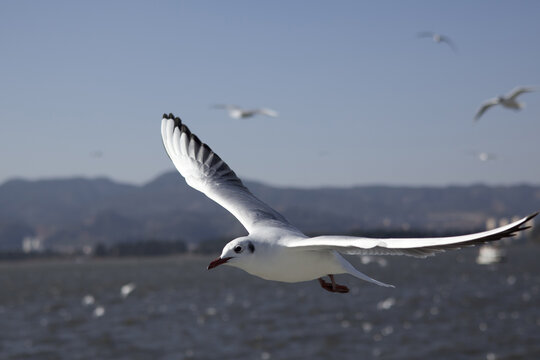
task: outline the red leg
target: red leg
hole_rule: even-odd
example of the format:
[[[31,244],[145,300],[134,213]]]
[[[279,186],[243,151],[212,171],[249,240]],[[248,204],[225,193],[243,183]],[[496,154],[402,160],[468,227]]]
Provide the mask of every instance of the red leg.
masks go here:
[[[333,274],[329,274],[330,279],[332,283],[329,283],[320,278],[318,280],[322,288],[326,290],[332,292],[343,293],[347,293],[350,291],[349,290],[346,286],[337,284],[335,282]]]
[[[321,278],[318,279],[318,280],[322,288],[328,291],[333,292],[332,285],[332,284],[325,281]]]

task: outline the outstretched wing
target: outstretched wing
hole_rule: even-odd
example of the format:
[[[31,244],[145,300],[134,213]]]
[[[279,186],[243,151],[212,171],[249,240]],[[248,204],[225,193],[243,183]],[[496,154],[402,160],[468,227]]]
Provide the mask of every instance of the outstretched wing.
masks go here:
[[[250,233],[261,227],[276,227],[298,232],[283,216],[253,195],[225,162],[185,126],[180,119],[172,114],[164,114],[161,126],[162,139],[167,153],[179,172],[190,186],[201,192],[222,206],[234,215]]]
[[[367,238],[344,236],[323,236],[298,240],[285,245],[290,248],[296,248],[304,250],[334,250],[344,254],[357,255],[405,255],[419,257],[426,257],[442,251],[474,245],[497,240],[515,235],[516,232],[530,228],[523,225],[537,215],[537,212],[522,219],[510,224],[488,231],[466,235],[450,237],[428,238],[395,238],[383,239]]]
[[[440,42],[443,42],[449,45],[450,48],[456,53],[457,53],[457,48],[455,44],[449,37],[445,36],[440,36]]]
[[[261,108],[254,111],[260,114],[265,115],[272,117],[277,117],[278,115],[278,113],[274,110],[266,108]]]
[[[499,104],[499,99],[497,98],[493,98],[482,104],[482,105],[478,110],[474,118],[475,121],[479,120],[479,119],[484,113],[486,111],[491,107]]]
[[[507,96],[507,98],[510,100],[515,100],[516,97],[523,93],[536,91],[534,90],[536,89],[529,87],[520,87],[513,89]]]

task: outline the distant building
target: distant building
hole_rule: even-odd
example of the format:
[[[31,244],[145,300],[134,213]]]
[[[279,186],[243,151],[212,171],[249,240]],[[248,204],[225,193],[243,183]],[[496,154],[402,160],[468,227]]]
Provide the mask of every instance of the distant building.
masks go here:
[[[499,219],[492,217],[487,219],[485,225],[486,230],[490,230],[494,229],[498,227],[504,226],[519,220],[523,217],[518,216],[514,216],[510,218],[499,218]],[[516,239],[522,238],[528,234],[534,226],[535,219],[531,219],[526,226],[530,226],[531,228],[524,231],[518,232],[513,238]],[[505,244],[512,240],[510,239],[504,239]]]
[[[486,222],[485,226],[486,230],[491,230],[496,228],[497,226],[497,219],[492,217],[487,219]]]
[[[33,236],[28,236],[24,238],[23,239],[21,244],[22,246],[22,251],[25,253],[42,252],[44,249],[43,240],[41,237]]]

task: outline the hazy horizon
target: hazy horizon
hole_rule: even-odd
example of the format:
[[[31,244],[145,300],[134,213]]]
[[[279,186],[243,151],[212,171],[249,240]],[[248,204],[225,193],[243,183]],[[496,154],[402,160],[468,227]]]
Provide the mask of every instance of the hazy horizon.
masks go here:
[[[499,183],[482,182],[460,183],[436,184],[424,184],[386,183],[382,182],[374,183],[364,183],[345,185],[292,185],[273,183],[262,180],[241,177],[242,181],[248,183],[258,183],[267,186],[278,188],[305,189],[311,189],[330,188],[343,189],[355,187],[372,187],[376,186],[389,187],[428,188],[468,187],[469,186],[481,186],[496,187],[501,186],[505,187],[520,186],[540,186],[540,182],[535,183],[531,182]],[[136,186],[143,186],[155,180],[164,175],[171,174],[177,174],[180,183],[185,183],[185,181],[175,169],[170,169],[157,174],[146,181],[139,182],[127,181],[115,178],[105,175],[79,175],[75,174],[70,176],[58,176],[31,178],[18,176],[11,177],[0,183],[1,186],[8,182],[20,180],[32,182],[47,181],[56,181],[82,179],[87,180],[97,180],[102,179],[111,181],[115,183]]]

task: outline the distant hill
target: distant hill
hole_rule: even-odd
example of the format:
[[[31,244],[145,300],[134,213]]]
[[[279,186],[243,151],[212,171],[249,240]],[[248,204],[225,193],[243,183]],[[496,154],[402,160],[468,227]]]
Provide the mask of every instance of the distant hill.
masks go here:
[[[103,178],[91,179],[80,178],[36,181],[12,180],[0,185],[0,248],[18,247],[17,237],[35,235],[44,238],[47,246],[59,247],[153,239],[195,242],[208,239],[227,239],[246,233],[238,221],[221,207],[187,185],[177,172],[169,172],[142,186],[123,184]],[[246,185],[257,196],[272,206],[306,233],[359,233],[381,229],[412,229],[436,233],[452,231],[460,232],[481,229],[489,217],[499,218],[525,215],[540,209],[540,186],[521,185],[515,186],[485,186],[415,187],[361,186],[346,188],[318,188],[314,189],[282,188],[246,181]]]

